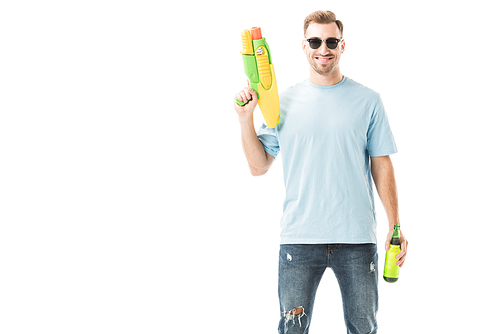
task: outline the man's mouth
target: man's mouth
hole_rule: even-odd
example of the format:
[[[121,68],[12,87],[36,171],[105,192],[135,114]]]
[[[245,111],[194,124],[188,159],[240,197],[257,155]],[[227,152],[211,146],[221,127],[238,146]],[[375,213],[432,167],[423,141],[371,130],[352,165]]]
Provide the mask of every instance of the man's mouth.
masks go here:
[[[319,63],[326,64],[330,62],[333,58],[333,56],[318,56],[314,58],[319,62]]]

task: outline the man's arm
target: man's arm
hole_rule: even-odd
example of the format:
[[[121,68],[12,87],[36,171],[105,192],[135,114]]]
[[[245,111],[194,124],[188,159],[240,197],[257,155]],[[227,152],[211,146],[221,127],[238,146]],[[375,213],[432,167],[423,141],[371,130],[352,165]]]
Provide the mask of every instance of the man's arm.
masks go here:
[[[256,133],[253,120],[253,113],[257,104],[258,100],[256,92],[252,89],[246,88],[235,95],[240,101],[247,102],[251,98],[252,100],[243,107],[234,102],[235,109],[239,117],[243,148],[246,157],[248,162],[251,174],[257,176],[265,174],[271,166],[274,160],[273,156],[266,152]]]
[[[400,224],[398,208],[398,203],[397,190],[393,166],[391,161],[390,156],[382,156],[380,157],[371,157],[371,172],[377,191],[386,211],[389,223],[389,232],[385,244],[385,249],[388,251],[393,229],[395,224]],[[400,233],[401,239],[401,252],[395,257],[400,260],[396,263],[401,267],[405,261],[408,242],[401,231]]]

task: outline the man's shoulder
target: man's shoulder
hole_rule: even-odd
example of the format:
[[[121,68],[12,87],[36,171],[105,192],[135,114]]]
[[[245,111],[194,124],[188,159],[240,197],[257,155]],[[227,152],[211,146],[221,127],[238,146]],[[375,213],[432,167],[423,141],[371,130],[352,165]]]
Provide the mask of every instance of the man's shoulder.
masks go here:
[[[350,78],[346,77],[346,82],[349,89],[357,91],[356,92],[356,94],[359,94],[366,98],[374,99],[378,99],[380,98],[380,94],[371,88],[368,87]]]

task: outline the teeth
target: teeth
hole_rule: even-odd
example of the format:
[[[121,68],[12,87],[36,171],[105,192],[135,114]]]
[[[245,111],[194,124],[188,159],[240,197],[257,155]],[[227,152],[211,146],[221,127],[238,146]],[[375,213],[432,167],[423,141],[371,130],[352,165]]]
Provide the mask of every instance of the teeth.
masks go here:
[[[321,62],[325,62],[333,59],[333,57],[315,57],[315,59],[321,61]]]

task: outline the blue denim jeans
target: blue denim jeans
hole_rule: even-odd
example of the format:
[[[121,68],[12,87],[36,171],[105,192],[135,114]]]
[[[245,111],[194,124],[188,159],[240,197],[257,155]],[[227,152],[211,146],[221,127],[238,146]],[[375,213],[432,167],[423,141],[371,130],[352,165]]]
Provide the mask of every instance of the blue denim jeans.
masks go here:
[[[281,314],[278,331],[282,334],[308,333],[310,326],[316,292],[323,274],[328,267],[332,269],[339,283],[343,305],[345,323],[348,334],[359,334],[376,333],[377,329],[376,315],[378,308],[378,261],[377,248],[375,244],[281,244],[280,249],[279,272],[279,295]]]

